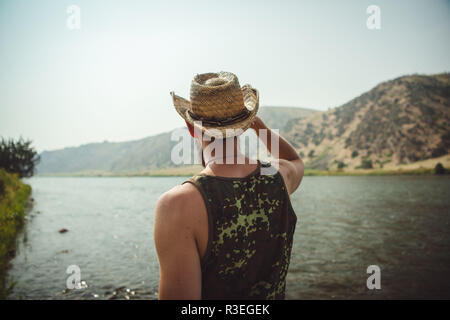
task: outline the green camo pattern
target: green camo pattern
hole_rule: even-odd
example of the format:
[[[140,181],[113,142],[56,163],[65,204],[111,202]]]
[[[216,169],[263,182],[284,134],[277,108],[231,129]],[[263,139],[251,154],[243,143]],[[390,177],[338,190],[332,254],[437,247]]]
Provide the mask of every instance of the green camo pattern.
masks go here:
[[[273,175],[261,175],[259,165],[257,170],[245,178],[227,178],[204,175],[196,175],[188,181],[196,186],[202,194],[208,212],[209,224],[209,235],[207,251],[202,261],[202,299],[284,299],[286,276],[289,264],[294,232],[297,219],[284,184],[282,176],[278,172]]]

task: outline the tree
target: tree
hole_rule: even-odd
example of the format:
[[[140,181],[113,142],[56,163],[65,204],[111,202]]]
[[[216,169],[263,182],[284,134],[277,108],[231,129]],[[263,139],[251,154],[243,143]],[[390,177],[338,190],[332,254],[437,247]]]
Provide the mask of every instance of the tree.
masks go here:
[[[35,168],[40,159],[40,158],[36,151],[31,146],[32,140],[26,140],[26,141],[21,138],[19,140],[15,141],[12,139],[7,140],[2,138],[0,145],[0,167],[11,173],[17,173],[21,178],[26,177],[30,177],[34,174]]]
[[[356,151],[353,151],[351,157],[354,158],[358,156],[359,155],[358,151],[354,150]]]
[[[366,169],[372,169],[373,167],[372,160],[363,159],[361,164],[361,168]]]
[[[446,173],[446,170],[441,163],[437,163],[434,169],[434,173],[437,175],[441,175]]]
[[[339,161],[337,167],[339,169],[343,169],[346,165],[343,161]]]

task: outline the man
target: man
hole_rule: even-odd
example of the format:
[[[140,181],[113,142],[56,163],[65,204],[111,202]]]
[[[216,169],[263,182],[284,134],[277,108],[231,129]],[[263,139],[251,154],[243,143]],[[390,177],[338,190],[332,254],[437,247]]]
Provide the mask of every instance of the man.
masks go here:
[[[181,185],[175,187],[161,196],[156,205],[154,238],[160,265],[159,299],[284,299],[286,276],[289,264],[295,226],[297,218],[292,208],[289,197],[298,187],[303,177],[303,163],[294,148],[285,140],[270,130],[256,115],[259,104],[258,91],[247,84],[241,88],[235,75],[228,72],[198,74],[192,82],[190,102],[172,93],[175,108],[186,121],[189,130],[202,147],[203,171]],[[254,163],[239,153],[238,135],[250,127],[259,135],[262,129],[268,130],[266,146],[271,154],[277,138],[279,157],[270,164]],[[272,174],[261,174],[270,165],[277,168]],[[217,147],[212,151],[206,152],[213,143]],[[200,138],[193,133],[197,131],[201,132]]]

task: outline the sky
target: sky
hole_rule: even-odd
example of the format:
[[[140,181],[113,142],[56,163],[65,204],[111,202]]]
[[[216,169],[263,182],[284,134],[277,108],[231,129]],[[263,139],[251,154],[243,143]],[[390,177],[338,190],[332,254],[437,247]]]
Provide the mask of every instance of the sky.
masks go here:
[[[324,110],[341,105],[369,90],[381,82],[408,74],[434,74],[450,71],[450,0],[414,0],[280,1],[218,1],[58,0],[0,0],[0,136],[6,138],[24,138],[32,140],[38,152],[93,142],[134,140],[170,130],[185,124],[171,105],[170,90],[189,99],[190,82],[196,73],[226,71],[235,72],[241,85],[249,83],[260,91],[260,106],[295,106]],[[371,14],[365,11],[371,4],[380,7],[380,29],[369,29],[365,23]],[[74,12],[66,12],[72,4],[80,9],[80,29],[73,29]]]

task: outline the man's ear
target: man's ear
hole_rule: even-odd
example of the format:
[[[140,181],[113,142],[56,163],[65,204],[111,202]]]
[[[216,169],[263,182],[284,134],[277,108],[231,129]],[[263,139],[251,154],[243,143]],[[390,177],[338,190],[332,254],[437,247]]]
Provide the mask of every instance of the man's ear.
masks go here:
[[[203,148],[202,150],[201,144],[199,140],[195,140],[196,143],[198,143],[200,155],[203,167],[206,167],[203,152]],[[190,133],[191,136],[195,139],[194,130],[194,126],[186,121],[185,120],[188,129]]]
[[[185,120],[185,122],[189,131],[190,135],[194,138],[194,126],[189,123]]]

